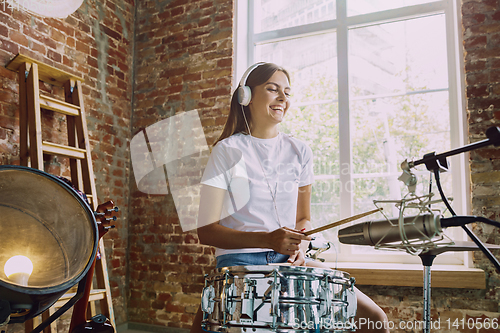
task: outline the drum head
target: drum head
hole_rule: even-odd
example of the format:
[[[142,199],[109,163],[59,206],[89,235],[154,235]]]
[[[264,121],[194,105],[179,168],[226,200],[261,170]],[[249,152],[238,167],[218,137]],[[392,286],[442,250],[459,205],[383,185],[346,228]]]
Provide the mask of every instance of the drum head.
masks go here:
[[[95,218],[91,209],[73,189],[58,179],[44,172],[35,169],[16,166],[0,166],[0,284],[15,289],[17,284],[8,278],[4,270],[4,265],[11,257],[21,255],[29,258],[33,265],[33,271],[29,278],[26,292],[37,293],[37,290],[43,290],[46,294],[52,290],[68,289],[79,281],[87,271],[93,261],[97,249],[98,235]]]

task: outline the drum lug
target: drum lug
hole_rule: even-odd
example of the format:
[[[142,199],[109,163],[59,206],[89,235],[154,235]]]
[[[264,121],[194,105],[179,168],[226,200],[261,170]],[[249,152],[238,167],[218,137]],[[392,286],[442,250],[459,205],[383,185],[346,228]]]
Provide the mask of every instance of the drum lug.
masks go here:
[[[224,290],[222,295],[221,297],[221,301],[223,309],[222,310],[226,313],[232,315],[234,312],[236,307],[236,303],[233,299],[234,297],[234,293],[235,285],[231,283],[232,284],[227,284],[224,286]]]
[[[347,304],[346,315],[347,318],[354,318],[356,314],[357,310],[357,300],[354,288],[354,284],[352,284],[350,288],[346,290],[346,300]]]
[[[274,273],[274,280],[271,284],[270,288],[272,288],[271,293],[271,309],[270,313],[273,319],[272,325],[271,327],[272,329],[276,329],[278,325],[277,321],[279,316],[279,302],[281,285],[278,281],[278,276],[283,277],[282,273],[281,275],[275,268]]]
[[[321,283],[320,298],[320,311],[319,316],[321,317],[325,317],[331,315],[332,299],[333,295],[330,287],[329,278],[328,276],[325,276]]]
[[[214,302],[215,292],[214,287],[210,285],[210,286],[204,288],[202,292],[201,307],[202,311],[206,313],[210,314],[212,313],[214,309],[214,305],[215,301]]]
[[[245,284],[245,288],[242,299],[241,314],[240,322],[244,323],[253,323],[254,314],[255,298],[256,281],[254,280],[245,278],[244,282]]]

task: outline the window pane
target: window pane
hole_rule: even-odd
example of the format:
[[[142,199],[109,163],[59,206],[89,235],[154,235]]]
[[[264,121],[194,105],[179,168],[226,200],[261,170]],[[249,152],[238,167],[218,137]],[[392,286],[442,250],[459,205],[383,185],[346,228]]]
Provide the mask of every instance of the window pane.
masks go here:
[[[256,61],[260,61],[271,62],[282,66],[290,72],[291,76],[292,98],[292,106],[301,106],[313,104],[337,102],[338,97],[337,80],[337,70],[336,33],[327,33],[313,36],[292,39],[280,42],[263,44],[256,46]]]
[[[281,126],[281,131],[292,134],[307,143],[313,151],[314,161],[315,182],[313,186],[312,201],[312,218],[314,226],[320,226],[339,219],[339,200],[340,196],[339,171],[338,101],[336,33],[329,33],[256,46],[256,61],[262,61],[273,62],[286,68],[291,76],[291,106]]]
[[[296,26],[328,20],[335,19],[336,15],[336,9],[335,0],[254,0],[255,14],[254,31],[256,33]]]
[[[354,131],[352,136],[353,146],[353,173],[372,173],[376,174],[398,172],[399,163],[408,158],[420,158],[425,154],[433,151],[442,152],[450,148],[448,97],[448,91],[408,95],[392,97],[355,100],[350,103]]]
[[[350,108],[352,127],[351,137],[353,150],[352,155],[354,175],[366,175],[357,187],[354,196],[355,213],[362,211],[364,205],[357,198],[368,196],[372,199],[398,199],[408,191],[404,188],[398,189],[403,185],[397,179],[399,175],[399,165],[406,159],[420,159],[425,154],[433,151],[442,152],[450,148],[449,112],[448,95],[445,28],[443,15],[428,17],[349,30]],[[382,177],[387,182],[387,186],[375,185],[375,177]],[[364,193],[373,187],[372,193]]]
[[[351,99],[357,96],[393,94],[419,90],[448,88],[446,40],[444,14],[427,17],[349,30],[349,74]]]
[[[385,10],[400,8],[408,6],[433,2],[436,0],[347,0],[348,16],[353,16],[363,14],[372,13]]]
[[[397,179],[401,173],[399,166],[405,159],[412,160],[421,159],[423,155],[434,151],[438,153],[450,150],[448,91],[440,92],[371,99],[355,100],[351,102],[351,119],[353,123],[352,139],[353,173],[364,185],[357,186],[354,194],[355,212],[362,212],[368,199],[399,199],[408,191]],[[427,191],[423,187],[419,194]],[[381,179],[387,185],[381,186]]]
[[[352,145],[353,213],[358,214],[375,208],[372,200],[399,200],[409,193],[407,187],[397,179],[401,174],[400,164],[406,159],[411,160],[421,159],[424,154],[435,151],[439,153],[450,149],[450,116],[448,98],[447,56],[444,15],[433,16],[349,30],[349,75],[351,138]],[[429,190],[429,174],[423,166],[415,170],[419,175],[417,195],[427,194]],[[381,255],[380,251],[376,251],[371,247],[351,247],[351,258],[362,258],[368,254]],[[383,206],[386,215],[395,217],[400,213],[392,202]],[[451,179],[450,175],[442,177],[445,193],[451,193]],[[367,220],[374,220],[383,218],[380,213],[367,218]],[[435,204],[434,207],[444,210],[444,206]],[[407,211],[405,215],[417,215],[417,210],[412,214]],[[432,192],[437,193],[434,183]]]

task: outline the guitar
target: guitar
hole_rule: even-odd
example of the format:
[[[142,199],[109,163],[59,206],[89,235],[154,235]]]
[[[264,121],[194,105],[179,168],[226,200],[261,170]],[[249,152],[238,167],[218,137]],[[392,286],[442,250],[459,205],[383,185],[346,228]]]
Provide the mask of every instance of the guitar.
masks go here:
[[[102,314],[94,316],[89,322],[86,317],[88,302],[91,290],[97,256],[96,256],[85,277],[85,287],[83,296],[74,304],[69,331],[71,333],[80,333],[92,331],[92,333],[114,333],[114,329],[107,318]],[[115,221],[117,216],[113,214],[118,211],[118,207],[115,207],[113,201],[108,201],[98,206],[96,212],[94,212],[98,228],[98,239],[100,240],[115,225],[109,226],[110,221]]]

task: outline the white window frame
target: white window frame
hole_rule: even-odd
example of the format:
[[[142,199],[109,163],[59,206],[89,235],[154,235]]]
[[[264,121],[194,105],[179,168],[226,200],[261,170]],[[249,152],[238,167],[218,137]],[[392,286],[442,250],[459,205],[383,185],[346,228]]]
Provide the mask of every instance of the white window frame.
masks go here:
[[[350,28],[367,26],[375,24],[394,22],[409,18],[441,13],[445,13],[448,60],[449,104],[450,115],[451,149],[466,145],[467,121],[465,107],[463,57],[461,27],[460,0],[445,0],[354,16],[347,16],[347,0],[336,0],[336,19],[327,21],[253,34],[253,14],[254,0],[236,0],[234,33],[235,63],[234,88],[238,84],[238,80],[249,66],[260,59],[255,59],[255,49],[257,44],[278,41],[320,33],[335,31],[337,35],[338,74],[339,144],[339,165],[351,165],[351,147],[350,140],[349,97],[348,48],[348,32]],[[470,214],[471,209],[469,201],[470,195],[468,160],[468,154],[461,154],[449,158],[453,180],[453,206],[457,214]],[[353,215],[353,204],[351,195],[341,195],[340,212],[340,218],[346,218]],[[455,254],[464,267],[472,267],[472,257],[469,251]],[[348,189],[351,183],[352,175],[340,172],[341,187]],[[459,230],[452,236],[456,240],[466,240],[467,236]],[[407,262],[420,262],[417,257],[407,256],[414,259]],[[391,259],[380,260],[386,262]]]

